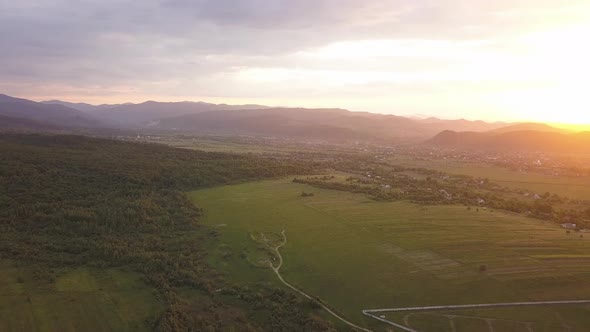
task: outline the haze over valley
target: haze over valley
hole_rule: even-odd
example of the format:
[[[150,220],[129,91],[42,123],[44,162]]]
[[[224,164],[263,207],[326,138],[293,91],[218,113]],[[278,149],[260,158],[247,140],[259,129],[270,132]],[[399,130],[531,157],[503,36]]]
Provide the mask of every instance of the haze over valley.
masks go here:
[[[159,332],[242,331],[569,332],[590,330],[590,108],[586,90],[590,7],[587,1],[423,1],[283,0],[15,1],[0,1],[0,332],[154,331]]]

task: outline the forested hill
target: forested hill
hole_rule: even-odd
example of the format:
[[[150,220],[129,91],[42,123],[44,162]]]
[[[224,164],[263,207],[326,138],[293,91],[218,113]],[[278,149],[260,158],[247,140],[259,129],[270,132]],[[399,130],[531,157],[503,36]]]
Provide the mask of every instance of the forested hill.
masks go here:
[[[184,150],[149,144],[140,144],[75,136],[1,135],[0,143],[0,258],[34,266],[37,278],[51,284],[65,269],[83,266],[104,269],[124,267],[142,274],[147,283],[157,291],[159,301],[164,309],[158,316],[147,322],[145,328],[160,331],[201,331],[227,328],[239,330],[324,330],[330,327],[326,322],[311,316],[307,303],[302,303],[290,293],[270,288],[257,289],[255,294],[238,286],[226,285],[222,277],[206,264],[202,243],[215,237],[215,232],[198,226],[200,211],[185,196],[182,190],[305,172],[306,167],[252,157]],[[227,304],[214,289],[231,289],[233,296],[232,304]],[[254,315],[250,308],[265,310],[269,315]],[[199,301],[185,296],[197,292]]]

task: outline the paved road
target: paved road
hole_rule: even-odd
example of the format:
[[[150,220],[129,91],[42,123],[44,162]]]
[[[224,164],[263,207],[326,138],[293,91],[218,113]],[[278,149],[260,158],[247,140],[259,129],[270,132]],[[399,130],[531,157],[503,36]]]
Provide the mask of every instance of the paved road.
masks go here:
[[[378,313],[393,312],[424,311],[459,309],[482,308],[525,306],[542,306],[553,305],[576,304],[590,304],[590,300],[574,300],[570,301],[551,301],[529,302],[496,303],[486,304],[457,305],[437,306],[412,307],[400,308],[391,308],[363,310],[362,313],[367,316],[387,324],[395,327],[400,330],[408,332],[419,332],[406,326],[392,322],[377,315]],[[269,261],[269,265],[283,284],[306,298],[319,304],[322,308],[335,317],[346,324],[358,330],[366,332],[374,332],[370,330],[357,325],[343,318],[319,301],[285,281],[280,272],[283,262],[283,258],[279,251],[280,248],[287,244],[287,238],[285,234],[285,229],[281,233],[283,239],[282,243],[273,248],[279,260],[276,267]]]
[[[579,304],[589,304],[590,300],[572,300],[570,301],[549,301],[527,302],[494,303],[488,304],[455,305],[439,306],[410,307],[402,308],[390,308],[378,309],[362,310],[363,314],[370,317],[408,332],[419,332],[408,327],[392,322],[377,315],[378,313],[395,312],[405,312],[426,311],[445,310],[460,309],[483,308],[508,307],[525,306],[543,306],[556,305]]]
[[[403,331],[410,332],[417,332],[419,331],[410,328],[403,325],[392,322],[386,319],[376,315],[372,315],[371,311],[363,310],[362,313],[367,316],[387,324],[395,327]]]
[[[285,234],[285,229],[281,233],[283,237],[283,242],[277,246],[273,248],[279,259],[279,264],[275,267],[269,262],[270,266],[273,270],[281,282],[285,285],[298,293],[306,298],[319,304],[322,308],[335,317],[346,324],[358,330],[366,332],[374,332],[370,330],[359,326],[343,318],[334,312],[329,308],[309,295],[293,286],[284,280],[280,273],[280,269],[283,263],[283,259],[279,251],[280,248],[284,246],[287,242],[287,238]]]
[[[363,310],[363,312],[377,313],[382,312],[392,312],[415,311],[427,311],[451,309],[487,308],[502,307],[527,306],[541,306],[554,305],[577,304],[590,304],[590,300],[571,300],[567,301],[549,301],[527,302],[517,302],[501,303],[481,304],[459,305],[435,306],[416,307],[398,308],[391,308],[377,309]]]

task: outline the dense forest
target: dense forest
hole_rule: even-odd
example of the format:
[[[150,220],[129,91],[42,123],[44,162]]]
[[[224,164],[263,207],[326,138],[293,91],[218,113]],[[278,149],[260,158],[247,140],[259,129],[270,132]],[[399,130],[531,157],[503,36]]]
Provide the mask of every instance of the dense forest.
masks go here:
[[[6,258],[36,267],[36,277],[52,282],[63,268],[82,266],[105,268],[125,266],[142,274],[146,282],[156,289],[160,300],[166,309],[148,325],[155,331],[199,331],[229,328],[239,330],[331,330],[332,325],[313,314],[313,306],[280,289],[266,288],[252,290],[234,285],[226,285],[223,277],[206,264],[206,253],[199,241],[195,241],[195,233],[203,242],[215,239],[215,232],[197,224],[202,211],[186,198],[184,191],[197,188],[287,175],[311,173],[312,169],[301,163],[264,159],[259,157],[185,150],[152,144],[141,144],[77,136],[56,136],[5,134],[0,136],[0,258]],[[213,290],[222,286],[230,289],[236,300],[229,304]],[[181,290],[189,287],[203,294],[197,304],[186,298]],[[256,315],[256,310],[267,313]]]

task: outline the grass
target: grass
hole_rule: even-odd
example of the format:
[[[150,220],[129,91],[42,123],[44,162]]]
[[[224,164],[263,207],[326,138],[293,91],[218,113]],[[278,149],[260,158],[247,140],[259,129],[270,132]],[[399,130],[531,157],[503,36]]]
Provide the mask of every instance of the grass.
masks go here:
[[[144,331],[149,329],[149,319],[153,319],[161,309],[157,299],[150,288],[145,285],[137,274],[115,269],[108,270],[78,269],[61,271],[55,282],[36,280],[31,267],[16,267],[14,263],[5,260],[0,262],[0,317],[11,317],[11,319],[0,319],[0,331],[15,332],[24,331]]]
[[[521,172],[483,163],[475,162],[464,162],[452,160],[418,160],[405,156],[400,156],[390,159],[391,164],[409,167],[417,167],[431,169],[459,175],[465,175],[474,177],[487,178],[497,184],[511,188],[529,190],[534,193],[542,194],[548,192],[576,199],[582,199],[586,200],[590,199],[590,178],[586,177],[576,177],[560,175],[555,176],[531,172]]]
[[[484,309],[484,310],[441,312],[431,314],[434,315],[448,315],[455,315],[473,322],[477,321],[482,322],[486,319],[490,320],[494,328],[499,331],[521,331],[525,330],[526,324],[530,324],[533,330],[537,331],[562,331],[565,326],[569,326],[575,331],[586,331],[590,325],[590,318],[588,306],[557,305],[548,307],[504,308]],[[462,330],[470,331],[468,328]]]
[[[564,254],[562,255],[557,254],[553,255],[534,255],[533,258],[542,259],[590,259],[590,255],[588,254],[570,255]]]
[[[531,247],[543,250],[558,250],[559,255],[590,255],[590,240],[568,235],[556,225],[500,211],[473,211],[461,206],[423,206],[402,202],[375,202],[363,195],[314,188],[285,179],[220,187],[192,192],[189,196],[206,212],[202,222],[221,233],[217,246],[209,247],[211,263],[236,281],[280,285],[270,269],[249,262],[247,258],[257,255],[257,243],[252,238],[252,234],[279,232],[285,228],[288,242],[281,250],[285,261],[281,271],[287,281],[322,299],[348,318],[365,326],[383,328],[380,324],[360,314],[362,309],[432,305],[579,299],[590,298],[590,285],[585,281],[590,272],[588,264],[555,265],[552,260],[536,259]],[[301,191],[314,193],[314,197],[301,197]],[[580,324],[574,314],[571,325]],[[485,272],[478,271],[483,264],[487,267]],[[468,321],[460,324],[480,324]]]

